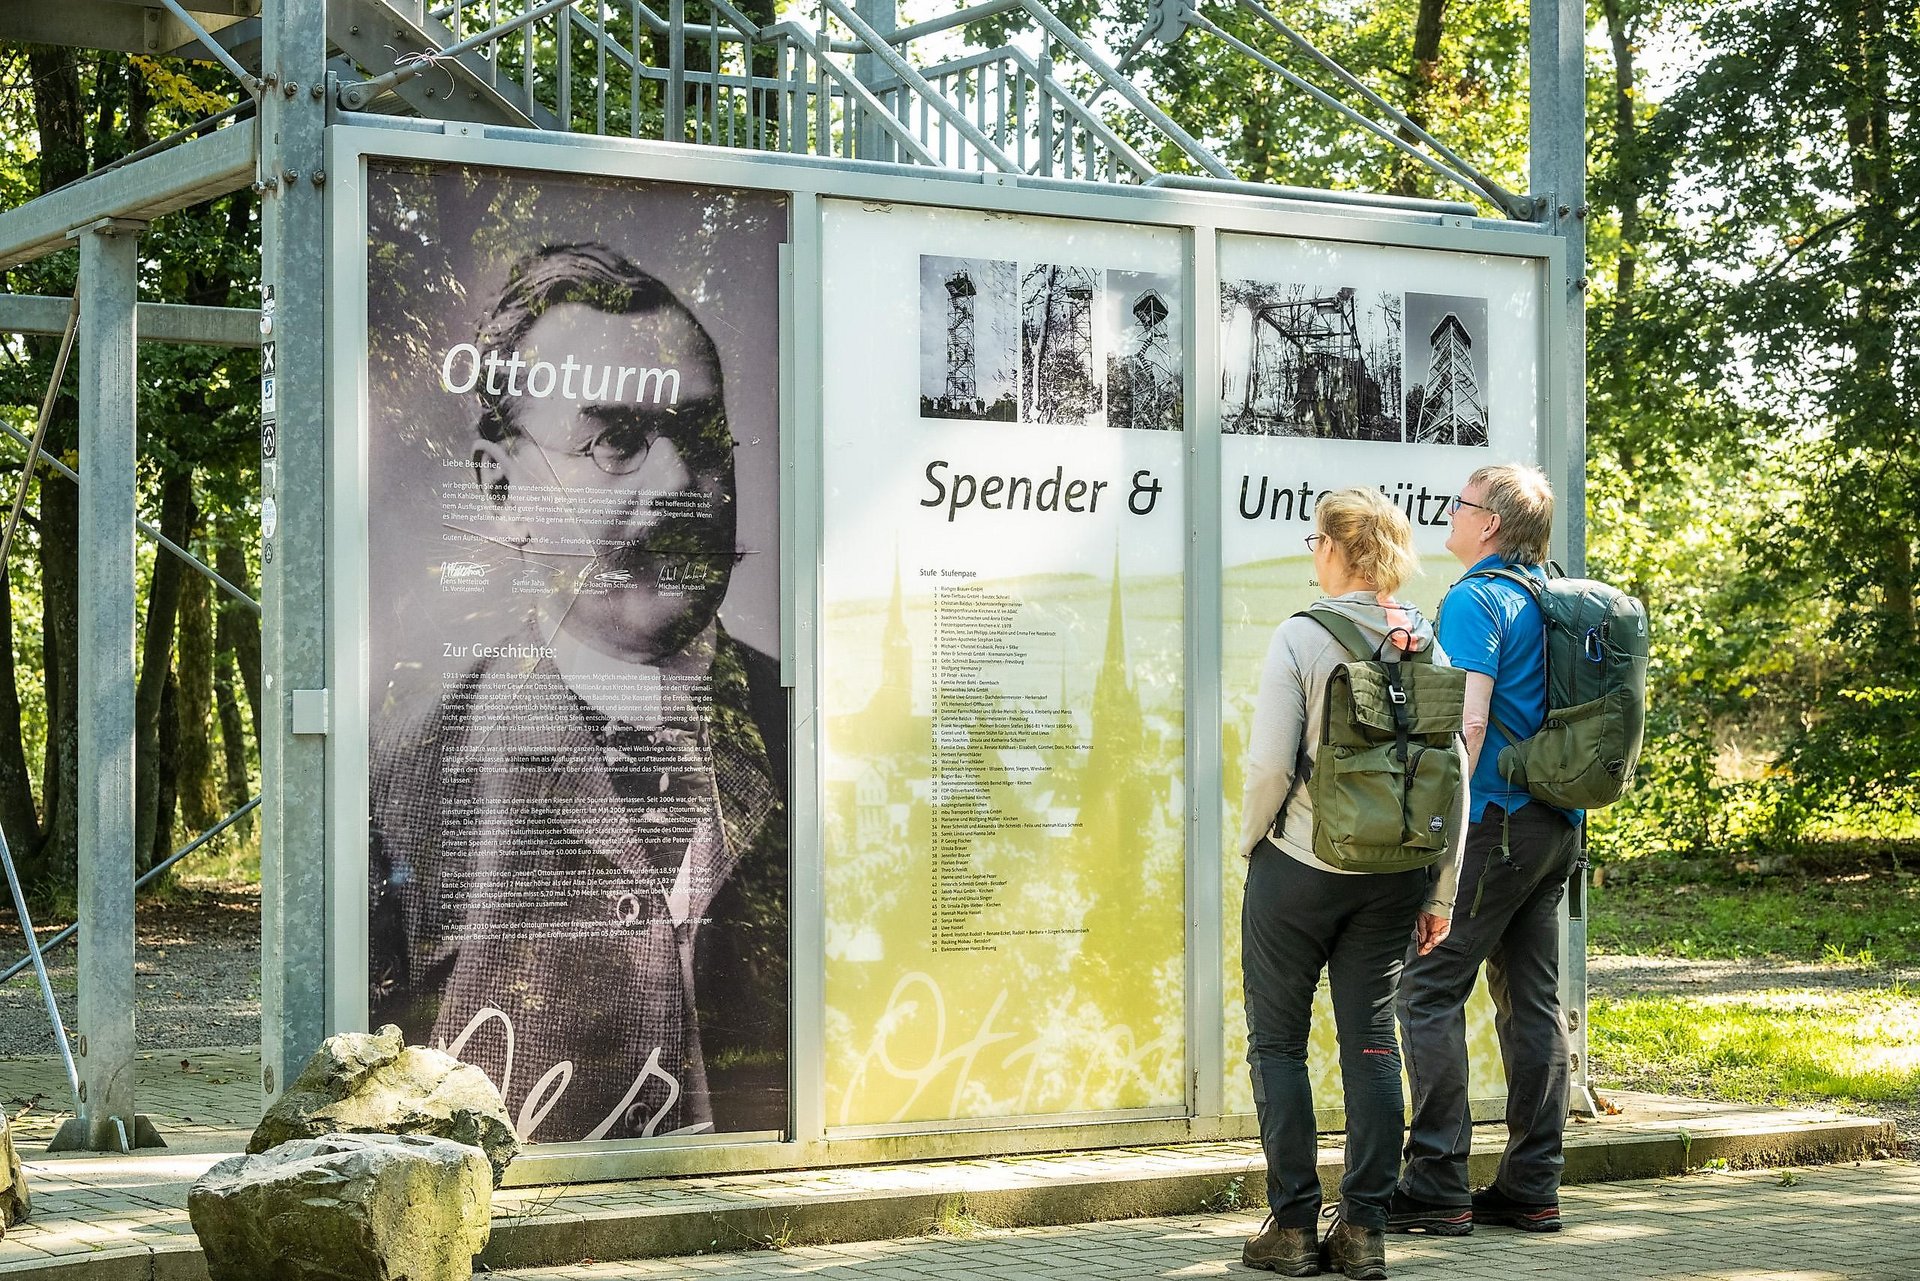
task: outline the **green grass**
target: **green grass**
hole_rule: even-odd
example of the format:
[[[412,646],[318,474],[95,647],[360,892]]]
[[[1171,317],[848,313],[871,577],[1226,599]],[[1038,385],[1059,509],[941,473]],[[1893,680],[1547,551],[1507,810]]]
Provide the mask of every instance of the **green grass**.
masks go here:
[[[1590,1052],[1608,1080],[1631,1087],[1744,1102],[1811,1100],[1912,1103],[1920,1093],[1920,992],[1897,985],[1875,989],[1749,993],[1726,997],[1596,998],[1590,1007]]]
[[[1794,876],[1751,885],[1638,882],[1592,890],[1589,901],[1589,939],[1594,952],[1716,960],[1769,959],[1895,967],[1920,964],[1920,875],[1865,872],[1834,876]]]

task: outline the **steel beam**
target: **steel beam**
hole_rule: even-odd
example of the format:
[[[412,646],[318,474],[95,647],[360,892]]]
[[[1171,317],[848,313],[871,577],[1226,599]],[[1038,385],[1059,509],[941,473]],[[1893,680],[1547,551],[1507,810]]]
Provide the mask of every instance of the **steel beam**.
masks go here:
[[[257,347],[260,341],[259,316],[257,309],[211,307],[141,302],[136,309],[136,334],[138,341],[228,347]],[[0,332],[55,336],[63,332],[70,299],[32,295],[0,294]]]
[[[327,40],[325,0],[278,0],[263,11],[263,73],[282,88],[261,98],[262,170],[270,176],[261,206],[263,337],[275,344],[276,410],[271,456],[262,457],[262,699],[260,737],[262,780],[262,1092],[270,1105],[328,1032],[327,869],[331,745],[323,734],[296,733],[291,708],[294,692],[324,690],[327,684],[326,434],[324,317],[331,301],[326,297],[325,153]],[[348,180],[341,189],[357,195],[358,185]]]
[[[857,133],[856,154],[859,159],[890,162],[898,159],[891,139],[880,122],[867,118],[869,113],[863,113]],[[854,76],[871,92],[878,96],[899,85],[901,81],[869,51],[854,56]],[[856,12],[874,30],[891,41],[899,25],[896,0],[856,0]]]
[[[1546,357],[1556,365],[1557,398],[1550,402],[1545,463],[1556,487],[1564,534],[1563,562],[1571,574],[1584,574],[1586,535],[1586,264],[1585,11],[1581,0],[1532,0],[1530,67],[1530,184],[1537,202],[1537,221],[1565,241],[1564,272],[1547,285],[1564,299],[1564,325],[1550,334]],[[1587,1038],[1587,973],[1586,869],[1581,865],[1570,880],[1563,909],[1561,999],[1569,1027],[1570,1106],[1575,1113],[1592,1115],[1598,1107],[1591,1085]]]
[[[67,248],[69,233],[104,219],[150,220],[250,185],[255,178],[257,128],[247,120],[185,142],[168,151],[43,195],[0,215],[0,270]]]
[[[135,688],[136,350],[135,327],[139,223],[105,220],[75,235],[79,242],[80,536],[79,696],[78,921],[78,1038],[81,1111],[57,1135],[51,1149],[130,1151],[141,1135],[134,1099],[135,1015],[135,803],[134,794]]]
[[[154,56],[199,44],[198,36],[189,26],[161,8],[107,0],[62,0],[57,4],[14,1],[0,6],[0,41],[42,43]],[[236,15],[234,3],[224,3],[209,13],[207,0],[185,6],[216,39],[223,41],[222,30],[247,20]]]

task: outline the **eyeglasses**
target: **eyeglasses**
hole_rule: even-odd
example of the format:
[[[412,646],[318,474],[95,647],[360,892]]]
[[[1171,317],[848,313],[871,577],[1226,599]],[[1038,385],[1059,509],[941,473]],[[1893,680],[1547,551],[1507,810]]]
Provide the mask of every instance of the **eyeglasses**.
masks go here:
[[[1317,546],[1329,536],[1325,533],[1315,532],[1305,536],[1304,541],[1310,553],[1317,551]]]
[[[1450,501],[1446,510],[1449,516],[1456,515],[1461,507],[1470,507],[1493,514],[1497,514],[1493,508],[1466,500],[1455,495]]]
[[[689,402],[678,406],[654,408],[629,405],[592,405],[581,407],[582,418],[606,425],[585,442],[550,445],[534,441],[549,456],[589,458],[600,471],[611,476],[628,476],[640,470],[655,444],[663,438],[673,441],[683,454],[691,455],[690,462],[709,453],[714,439],[727,436],[723,403],[716,398]]]

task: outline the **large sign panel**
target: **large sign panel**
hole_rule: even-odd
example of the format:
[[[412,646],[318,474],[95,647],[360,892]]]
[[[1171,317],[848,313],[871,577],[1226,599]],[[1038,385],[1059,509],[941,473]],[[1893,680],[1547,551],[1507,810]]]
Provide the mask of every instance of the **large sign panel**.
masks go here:
[[[1535,461],[1538,453],[1542,330],[1537,265],[1518,259],[1282,238],[1226,235],[1219,244],[1221,368],[1217,385],[1222,432],[1222,678],[1227,1043],[1225,1097],[1228,1112],[1253,1112],[1240,965],[1240,918],[1247,864],[1236,856],[1247,740],[1262,660],[1275,627],[1319,596],[1305,539],[1320,494],[1347,486],[1376,486],[1409,515],[1425,573],[1402,593],[1430,614],[1460,567],[1446,551],[1447,503],[1475,468],[1496,462]],[[1473,1098],[1491,1098],[1504,1091],[1490,1004],[1482,993],[1468,1006]],[[1310,1055],[1317,1101],[1331,1107],[1341,1094],[1333,1015],[1322,991]]]
[[[1183,436],[1185,307],[1179,232],[897,206],[829,203],[824,221],[826,499],[823,724],[827,1124],[846,1128],[1184,1106]]]
[[[547,1142],[784,1130],[788,1112],[788,713],[777,664],[779,249],[788,228],[784,196],[448,165],[374,161],[368,165],[367,391],[370,660],[370,1017],[480,1066],[500,1088],[523,1139]]]

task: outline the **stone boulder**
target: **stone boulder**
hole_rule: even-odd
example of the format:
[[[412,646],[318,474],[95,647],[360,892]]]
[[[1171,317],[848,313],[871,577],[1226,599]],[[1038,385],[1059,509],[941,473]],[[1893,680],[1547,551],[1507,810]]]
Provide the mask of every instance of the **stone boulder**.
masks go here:
[[[24,1220],[30,1215],[31,1205],[24,1171],[15,1147],[11,1129],[4,1109],[0,1107],[0,1238],[4,1237],[7,1228]]]
[[[190,1222],[203,1248],[210,1281],[464,1281],[472,1275],[474,1257],[489,1239],[492,1182],[484,1156],[475,1147],[424,1135],[338,1134],[284,1143],[264,1154],[233,1157],[214,1165],[192,1188],[187,1199]]]
[[[344,1033],[326,1039],[285,1092],[265,1114],[249,1141],[247,1152],[259,1154],[287,1141],[340,1133],[431,1135],[480,1148],[490,1166],[495,1186],[519,1150],[519,1142],[500,1095],[483,1072],[435,1049],[406,1045],[400,1028],[389,1024],[375,1033]]]

